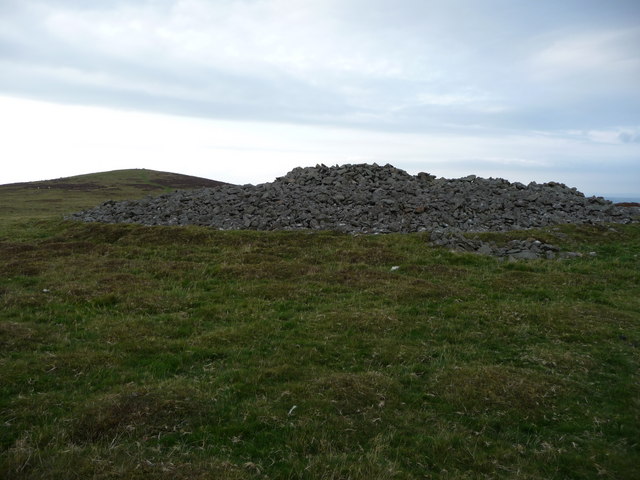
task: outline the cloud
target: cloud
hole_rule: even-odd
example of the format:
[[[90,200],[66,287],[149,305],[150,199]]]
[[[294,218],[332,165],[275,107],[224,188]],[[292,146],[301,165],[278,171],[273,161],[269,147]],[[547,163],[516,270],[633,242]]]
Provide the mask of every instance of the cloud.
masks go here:
[[[401,64],[390,55],[374,54],[378,46],[369,43],[373,35],[343,43],[343,35],[330,14],[331,2],[294,2],[278,1],[256,2],[227,2],[178,1],[172,2],[113,3],[109,8],[84,9],[64,8],[64,2],[54,4],[32,2],[33,8],[18,12],[16,20],[6,19],[0,40],[4,78],[0,80],[0,87],[7,91],[67,101],[72,95],[92,103],[147,108],[152,104],[169,112],[224,118],[244,118],[280,121],[322,122],[328,120],[342,122],[350,118],[373,118],[383,96],[375,81],[399,76]],[[22,28],[25,16],[31,20],[27,29]]]
[[[51,178],[116,168],[149,168],[190,174],[237,183],[258,183],[270,181],[295,167],[318,164],[367,163],[391,164],[415,174],[422,171],[450,178],[472,174],[506,178],[512,181],[529,182],[560,181],[590,192],[602,192],[605,179],[609,184],[606,191],[633,192],[639,183],[638,145],[633,143],[596,143],[587,141],[580,133],[522,132],[518,134],[492,133],[482,130],[463,134],[442,132],[420,133],[383,132],[322,126],[298,125],[269,122],[233,122],[130,112],[104,108],[68,106],[0,97],[0,127],[5,137],[0,146],[0,158],[11,159],[11,168],[2,171],[0,183],[33,179]]]
[[[131,112],[161,113],[245,123],[260,131],[256,122],[287,126],[328,157],[411,162],[425,157],[486,167],[492,171],[552,167],[555,163],[571,164],[605,158],[602,148],[627,162],[630,155],[638,159],[637,127],[640,123],[640,56],[635,45],[640,44],[640,3],[624,0],[605,6],[597,0],[578,0],[529,2],[456,0],[404,0],[401,6],[393,0],[158,0],[85,2],[78,0],[5,0],[0,3],[0,94],[78,105],[115,107]],[[329,136],[327,127],[349,131],[349,152],[323,150],[321,141],[310,140],[300,127],[314,125]],[[272,134],[292,137],[279,127]],[[225,152],[240,151],[229,144]]]
[[[625,131],[623,131],[618,134],[617,138],[623,143],[640,143],[640,135],[637,131],[633,133]]]
[[[288,0],[239,1],[167,0],[133,2],[117,1],[96,2],[23,0],[4,3],[7,12],[0,24],[0,62],[5,73],[0,81],[0,90],[59,101],[77,101],[219,118],[238,118],[357,126],[367,128],[418,131],[428,128],[468,128],[477,124],[502,128],[542,128],[551,121],[563,127],[592,116],[597,110],[607,122],[611,103],[618,113],[620,102],[599,86],[594,71],[607,70],[606,83],[613,82],[632,105],[640,101],[626,80],[635,72],[637,55],[629,46],[636,39],[637,29],[563,35],[562,30],[539,33],[542,17],[552,27],[563,22],[546,9],[521,6],[518,11],[498,0],[480,6],[475,2],[458,0],[445,4],[441,2],[409,0],[400,8],[390,0],[311,0],[303,2]],[[586,70],[593,73],[591,81],[581,81],[579,89],[571,85]],[[625,123],[636,114],[629,106]]]
[[[556,82],[573,78],[581,81],[573,87],[582,88],[587,83],[593,89],[593,82],[597,82],[600,88],[624,87],[628,88],[636,85],[640,75],[640,53],[637,47],[640,43],[640,26],[622,30],[597,30],[567,34],[550,35],[547,45],[535,54],[531,60],[533,74],[542,81]]]

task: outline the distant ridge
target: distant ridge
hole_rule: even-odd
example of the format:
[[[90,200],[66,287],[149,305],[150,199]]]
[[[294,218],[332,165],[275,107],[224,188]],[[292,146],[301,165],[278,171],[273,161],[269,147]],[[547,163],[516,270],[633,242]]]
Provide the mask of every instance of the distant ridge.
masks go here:
[[[161,192],[173,189],[186,189],[218,186],[228,184],[224,182],[204,178],[168,172],[145,169],[122,169],[60,178],[56,179],[27,182],[22,182],[0,185],[1,188],[52,188],[65,190],[86,191],[109,188],[133,187],[144,190]]]
[[[615,196],[610,196],[604,195],[605,198],[611,201],[616,204],[625,203],[640,203],[640,196],[629,195]]]
[[[213,188],[229,185],[227,183],[194,176],[144,169],[125,169],[59,178],[58,179],[15,183],[0,185],[0,218],[46,217],[55,214],[62,214],[93,206],[108,200],[136,199],[151,195],[158,195],[176,190],[188,190],[206,187]]]

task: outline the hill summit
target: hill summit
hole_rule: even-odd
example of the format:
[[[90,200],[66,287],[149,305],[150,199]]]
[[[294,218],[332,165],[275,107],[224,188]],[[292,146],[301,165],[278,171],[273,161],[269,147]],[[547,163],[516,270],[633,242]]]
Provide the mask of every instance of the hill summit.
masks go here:
[[[179,191],[137,201],[110,201],[92,209],[74,214],[67,218],[90,222],[135,223],[147,225],[204,225],[226,230],[233,229],[278,230],[315,229],[368,233],[413,232],[430,230],[477,231],[499,231],[531,228],[562,223],[632,222],[633,210],[619,207],[601,197],[586,198],[581,192],[557,182],[524,184],[497,178],[481,178],[474,175],[458,179],[438,178],[423,172],[414,176],[390,165],[359,164],[330,167],[323,165],[295,169],[272,182],[256,185],[225,185],[188,191]]]

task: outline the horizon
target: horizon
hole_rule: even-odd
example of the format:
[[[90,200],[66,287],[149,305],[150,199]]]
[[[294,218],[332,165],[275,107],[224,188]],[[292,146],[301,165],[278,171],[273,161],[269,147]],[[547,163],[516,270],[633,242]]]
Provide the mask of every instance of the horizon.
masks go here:
[[[56,181],[86,176],[105,174],[127,171],[145,170],[169,174],[191,176],[175,171],[162,171],[145,168],[127,168],[121,169],[82,173],[73,175],[40,179],[36,180],[22,181],[0,184],[0,187],[22,184]],[[585,192],[578,190],[587,197],[595,196],[600,197],[616,202],[640,202],[640,194],[629,192],[615,193]],[[290,172],[290,170],[266,182],[259,182],[262,183],[270,183],[274,181],[279,177],[283,176]],[[216,178],[193,176],[195,178],[201,178],[205,180],[224,181]],[[337,164],[335,165],[322,165],[330,167],[341,167],[355,164]],[[234,185],[258,185],[259,183],[236,184]],[[453,178],[441,177],[436,177],[457,180],[465,176]],[[500,177],[484,177],[478,176],[478,178],[502,178]],[[418,172],[413,173],[407,172],[415,176]],[[364,163],[360,165],[374,165]],[[572,187],[570,184],[566,186]],[[535,184],[535,181],[530,182]]]
[[[1,184],[134,167],[176,172],[239,184],[268,182],[297,166],[367,163],[390,164],[414,174],[422,170],[446,179],[475,175],[525,183],[556,181],[590,194],[640,197],[640,50],[640,2],[623,0],[607,5],[595,0],[544,1],[518,4],[505,0],[471,1],[404,0],[402,8],[390,0],[313,0],[301,3],[282,0],[211,2],[200,0],[167,0],[133,3],[110,0],[84,6],[74,0],[6,0],[0,7],[0,125]]]

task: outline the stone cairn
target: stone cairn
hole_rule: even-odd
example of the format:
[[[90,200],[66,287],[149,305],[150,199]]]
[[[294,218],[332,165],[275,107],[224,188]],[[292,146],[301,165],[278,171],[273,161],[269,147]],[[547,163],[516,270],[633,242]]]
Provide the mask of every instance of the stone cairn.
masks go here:
[[[352,233],[402,233],[430,231],[435,243],[457,249],[462,237],[458,232],[473,232],[519,230],[565,223],[630,223],[639,212],[637,207],[618,207],[601,197],[586,197],[577,190],[556,182],[521,184],[493,178],[485,179],[472,175],[458,179],[446,179],[423,173],[413,176],[390,165],[362,164],[330,167],[322,165],[304,168],[299,167],[272,182],[255,185],[222,185],[218,187],[175,192],[135,201],[108,201],[94,208],[70,215],[68,219],[90,222],[121,223],[135,223],[145,225],[203,225],[225,230],[243,229],[264,230],[334,230]],[[553,250],[536,244],[541,256],[548,257]],[[474,251],[489,253],[488,246],[479,245]]]

